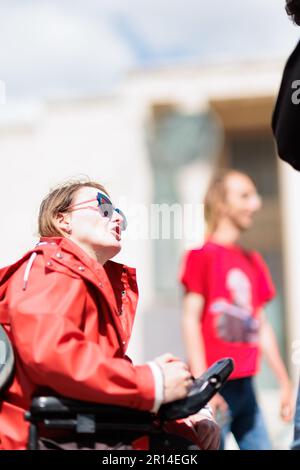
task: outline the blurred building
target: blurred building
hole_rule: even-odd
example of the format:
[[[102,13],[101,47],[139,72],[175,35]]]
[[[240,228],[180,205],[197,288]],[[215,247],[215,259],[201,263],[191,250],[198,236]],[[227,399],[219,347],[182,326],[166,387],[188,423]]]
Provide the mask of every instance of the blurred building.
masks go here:
[[[233,167],[247,172],[255,181],[264,200],[264,205],[253,230],[244,238],[245,245],[260,251],[267,260],[277,287],[277,299],[268,307],[269,317],[275,328],[283,354],[294,376],[297,371],[291,361],[293,341],[300,339],[300,316],[298,310],[300,303],[300,219],[297,209],[300,198],[300,176],[276,158],[270,127],[270,121],[284,63],[275,61],[201,67],[192,66],[152,69],[130,73],[113,96],[68,98],[15,106],[8,104],[0,108],[0,146],[1,166],[0,207],[2,216],[1,233],[1,265],[7,264],[32,245],[35,239],[37,210],[41,199],[51,186],[69,177],[85,174],[103,183],[116,201],[124,204],[129,212],[129,222],[136,216],[130,208],[137,205],[188,203],[197,204],[203,196],[214,169]],[[177,281],[180,260],[184,250],[192,242],[180,239],[163,240],[135,239],[132,234],[124,239],[124,249],[117,259],[137,267],[141,299],[130,350],[134,358],[140,362],[167,351],[184,356],[180,331],[180,291]],[[262,391],[272,389],[275,383],[265,367],[259,381]],[[203,234],[199,229],[199,237],[194,237],[193,243],[200,244],[203,240]],[[198,221],[190,220],[191,226]]]

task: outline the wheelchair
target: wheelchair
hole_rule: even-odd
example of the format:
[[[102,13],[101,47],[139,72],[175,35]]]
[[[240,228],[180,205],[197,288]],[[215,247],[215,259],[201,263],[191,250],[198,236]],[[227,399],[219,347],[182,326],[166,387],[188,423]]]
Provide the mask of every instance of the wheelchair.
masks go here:
[[[193,384],[186,398],[162,405],[156,414],[125,407],[87,402],[56,396],[41,396],[33,398],[30,408],[25,414],[25,420],[29,422],[29,431],[28,450],[39,450],[39,438],[41,429],[56,431],[69,431],[76,435],[78,440],[87,436],[92,440],[99,431],[102,435],[106,433],[115,434],[126,440],[130,436],[140,437],[144,435],[154,436],[160,434],[166,422],[187,417],[196,413],[207,404],[226,382],[235,367],[231,358],[225,358],[216,362],[199,377],[193,380]],[[14,373],[14,353],[10,341],[0,324],[0,392],[2,393],[10,386]]]
[[[116,433],[125,440],[129,435],[139,437],[145,435],[154,436],[161,433],[164,424],[170,421],[187,417],[196,413],[207,404],[226,382],[233,369],[233,361],[228,357],[215,363],[200,377],[194,380],[193,384],[186,398],[162,405],[157,414],[119,406],[95,404],[71,399],[52,396],[34,397],[30,409],[25,415],[25,419],[30,423],[29,432],[28,450],[38,450],[39,429],[42,425],[44,429],[70,431],[76,434],[79,440],[81,435],[92,439],[96,433]]]

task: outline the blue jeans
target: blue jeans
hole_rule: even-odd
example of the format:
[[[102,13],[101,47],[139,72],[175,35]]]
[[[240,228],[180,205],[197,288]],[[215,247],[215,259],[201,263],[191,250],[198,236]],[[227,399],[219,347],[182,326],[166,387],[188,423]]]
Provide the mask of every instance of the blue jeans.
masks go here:
[[[294,440],[291,449],[294,450],[300,450],[300,385],[299,383],[298,391],[298,395],[297,399],[295,415],[294,428]]]
[[[221,449],[224,449],[224,444],[227,433],[232,432],[236,440],[240,450],[270,450],[272,447],[260,408],[257,403],[253,385],[253,381],[251,377],[237,379],[228,381],[220,393],[228,404],[228,416],[222,428],[221,441]]]

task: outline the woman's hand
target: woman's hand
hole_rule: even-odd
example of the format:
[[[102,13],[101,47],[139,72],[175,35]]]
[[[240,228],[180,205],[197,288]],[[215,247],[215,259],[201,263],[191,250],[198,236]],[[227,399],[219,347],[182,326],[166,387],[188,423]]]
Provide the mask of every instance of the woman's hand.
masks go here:
[[[158,357],[154,360],[160,367],[163,373],[164,379],[164,398],[163,403],[168,403],[177,400],[182,399],[186,397],[191,387],[193,382],[191,373],[188,369],[187,365],[171,354],[168,353]]]

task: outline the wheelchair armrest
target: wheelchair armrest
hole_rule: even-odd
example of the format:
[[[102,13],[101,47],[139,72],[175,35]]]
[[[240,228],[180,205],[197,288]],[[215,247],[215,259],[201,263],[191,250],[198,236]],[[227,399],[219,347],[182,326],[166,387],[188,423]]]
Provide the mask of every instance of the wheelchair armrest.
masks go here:
[[[39,429],[41,424],[45,429],[52,430],[60,430],[74,432],[80,435],[93,435],[101,433],[107,437],[107,432],[114,436],[116,432],[125,439],[150,433],[155,434],[157,431],[154,425],[154,416],[149,412],[117,406],[99,404],[51,396],[33,398],[29,411],[25,412],[25,420],[30,423],[29,430],[29,439],[27,448],[31,450],[38,450],[38,441],[40,433]]]
[[[151,413],[125,407],[87,402],[67,398],[63,398],[51,396],[45,396],[41,397],[35,397],[32,401],[29,412],[25,418],[29,420],[38,421],[49,418],[70,418],[79,415],[93,415],[98,419],[105,421],[120,421],[131,420],[137,422],[143,422],[153,418],[152,417]]]
[[[43,425],[45,429],[66,430],[73,431],[79,434],[88,434],[114,432],[122,433],[125,437],[132,433],[155,433],[154,416],[149,412],[117,406],[99,404],[51,396],[33,398],[29,412],[25,412],[25,420],[30,422],[30,428],[29,449],[37,449],[37,438],[39,425]]]

